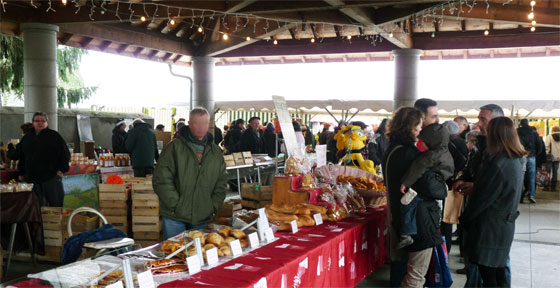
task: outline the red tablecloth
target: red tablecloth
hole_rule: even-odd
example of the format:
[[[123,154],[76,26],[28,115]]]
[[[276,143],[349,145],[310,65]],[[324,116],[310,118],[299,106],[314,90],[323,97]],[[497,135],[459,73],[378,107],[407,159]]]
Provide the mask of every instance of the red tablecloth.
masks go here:
[[[385,262],[385,242],[386,210],[370,210],[366,214],[350,218],[340,222],[327,222],[320,226],[304,228],[295,234],[281,233],[275,235],[281,239],[230,261],[210,270],[205,270],[189,277],[161,285],[160,287],[207,287],[211,286],[226,287],[264,287],[259,285],[266,281],[266,286],[271,287],[354,287],[375,269]]]

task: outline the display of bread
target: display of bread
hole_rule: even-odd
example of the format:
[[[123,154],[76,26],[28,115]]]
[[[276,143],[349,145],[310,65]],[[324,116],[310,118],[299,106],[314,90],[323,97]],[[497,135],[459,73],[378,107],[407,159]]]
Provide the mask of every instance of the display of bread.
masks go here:
[[[311,210],[311,214],[315,214],[319,213],[322,214],[326,214],[327,212],[327,208],[322,206],[307,204],[308,203],[301,204]]]
[[[221,246],[225,242],[223,237],[220,234],[216,233],[210,233],[206,235],[206,239],[208,243],[214,244],[216,246]]]
[[[277,212],[289,214],[295,214],[297,207],[296,205],[290,204],[271,204],[265,206],[267,210],[271,210]]]
[[[303,205],[301,206],[297,206],[295,213],[295,214],[300,215],[310,215],[312,213],[310,208],[307,207]]]
[[[146,262],[144,265],[147,270],[161,269],[177,265],[184,265],[185,261],[180,259],[176,259],[172,258],[173,259],[163,259],[151,261]]]
[[[231,247],[230,249],[229,245],[225,244],[219,247],[219,253],[220,251],[223,255],[224,256],[231,256],[232,254]]]
[[[244,239],[239,239],[240,243],[240,245],[243,249],[248,247],[249,243],[247,239],[248,238],[242,238]]]
[[[214,248],[216,248],[218,247],[213,244],[209,243],[208,243],[204,245],[203,249],[206,251],[210,250]]]
[[[227,245],[228,244],[231,242],[236,240],[236,238],[234,237],[228,236],[230,237],[226,237],[224,241]]]
[[[203,233],[199,231],[195,230],[191,231],[189,231],[188,236],[189,238],[194,239],[198,237],[201,241],[201,245],[204,245],[205,243],[205,238]]]
[[[124,278],[124,275],[122,270],[118,270],[113,272],[112,272],[108,275],[98,281],[98,284],[101,285],[109,285],[114,283]]]
[[[269,222],[279,226],[278,231],[291,231],[292,229],[290,221],[296,220],[298,227],[314,226],[316,221],[312,218],[314,214],[321,214],[322,220],[329,220],[327,213],[329,212],[327,208],[322,206],[314,205],[306,203],[300,204],[272,204],[265,207]]]
[[[277,221],[283,221],[281,222],[297,220],[297,216],[293,214],[288,214],[275,211],[270,209],[266,209],[266,213],[269,220],[270,221],[272,222]]]
[[[175,265],[162,268],[152,269],[151,272],[154,275],[169,275],[173,274],[184,273],[188,271],[188,267],[184,264],[179,264],[181,265]]]
[[[336,180],[338,181],[336,182],[348,182],[353,186],[358,189],[365,190],[386,191],[386,187],[384,186],[383,182],[378,182],[374,179],[368,178],[364,176],[358,177],[347,176],[343,175],[339,175]]]

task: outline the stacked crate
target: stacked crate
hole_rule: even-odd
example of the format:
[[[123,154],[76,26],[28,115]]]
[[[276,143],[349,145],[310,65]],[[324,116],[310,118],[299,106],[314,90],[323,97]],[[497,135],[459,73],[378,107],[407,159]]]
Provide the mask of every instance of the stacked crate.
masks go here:
[[[104,215],[110,225],[111,224],[116,228],[122,231],[127,235],[130,235],[129,214],[130,216],[130,190],[128,189],[126,184],[100,184],[99,189],[99,212]]]
[[[161,233],[162,227],[161,220],[159,214],[159,201],[158,197],[154,192],[151,182],[140,184],[132,184],[132,229],[134,236],[135,242],[142,245],[144,247],[158,243],[162,241]]]
[[[257,209],[265,206],[272,203],[272,186],[263,186],[259,184],[255,183],[247,184],[249,183],[243,183],[241,189],[241,204],[243,208]]]
[[[44,256],[38,255],[38,259],[41,260],[53,262],[61,262],[61,259],[63,247],[66,241],[69,237],[67,227],[69,216],[74,210],[57,207],[42,207],[41,210],[43,222],[43,229],[46,254]],[[72,232],[74,235],[82,232],[91,231],[95,229],[99,226],[99,217],[92,214],[80,213],[82,214],[76,214],[72,219]]]

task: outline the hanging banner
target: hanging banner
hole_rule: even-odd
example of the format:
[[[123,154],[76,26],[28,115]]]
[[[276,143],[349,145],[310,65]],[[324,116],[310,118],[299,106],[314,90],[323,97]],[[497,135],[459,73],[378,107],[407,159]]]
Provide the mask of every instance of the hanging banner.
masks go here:
[[[275,106],[278,117],[278,121],[280,125],[286,149],[289,155],[301,154],[301,147],[299,147],[293,127],[292,123],[292,119],[288,111],[288,107],[285,98],[282,96],[272,96],[272,99]]]

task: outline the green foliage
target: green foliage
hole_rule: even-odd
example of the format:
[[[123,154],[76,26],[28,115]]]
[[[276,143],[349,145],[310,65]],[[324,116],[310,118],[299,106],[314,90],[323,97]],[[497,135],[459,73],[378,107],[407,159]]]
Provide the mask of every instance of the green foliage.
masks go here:
[[[57,63],[59,82],[57,86],[58,100],[58,107],[62,109],[65,105],[69,108],[83,100],[88,99],[95,93],[98,87],[84,87],[83,82],[79,75],[79,66],[82,56],[87,54],[87,50],[63,46],[57,48]],[[18,99],[23,99],[23,89],[24,85],[23,80],[23,41],[19,38],[10,36],[0,35],[0,79],[1,97],[10,94],[14,94]]]

